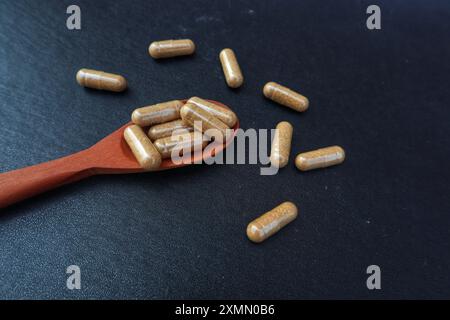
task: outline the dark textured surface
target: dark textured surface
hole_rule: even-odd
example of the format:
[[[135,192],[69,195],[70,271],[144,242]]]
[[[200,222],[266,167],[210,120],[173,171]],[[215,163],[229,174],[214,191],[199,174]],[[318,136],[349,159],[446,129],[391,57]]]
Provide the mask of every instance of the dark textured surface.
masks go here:
[[[2,210],[0,217],[0,298],[412,298],[450,298],[450,198],[450,128],[450,98],[448,94],[450,67],[450,6],[447,1],[376,1],[382,8],[382,31],[368,31],[365,24],[368,1],[276,1],[205,1],[201,2],[161,1],[4,1],[0,1],[0,172],[4,172],[76,152],[91,145],[126,122],[135,107],[176,98],[185,98],[195,95],[222,101],[237,111],[243,128],[273,128],[278,121],[287,120],[294,124],[293,153],[333,144],[343,145],[349,157],[342,166],[302,174],[291,164],[275,176],[260,176],[258,165],[198,166],[167,172],[134,175],[94,177]],[[247,241],[245,231],[248,221],[285,200],[294,201],[300,208],[299,218],[282,232],[259,246]],[[123,74],[129,80],[129,89],[124,95],[85,90],[75,83],[75,72],[83,66]],[[301,115],[265,100],[260,90],[266,81],[278,81],[307,95],[311,102],[310,110]],[[147,55],[147,47],[152,40],[191,37],[197,44],[197,53],[192,57],[156,62]],[[234,48],[247,81],[235,92],[226,87],[217,55],[224,46]],[[82,9],[82,31],[69,31],[66,27],[66,6],[76,2]],[[372,263],[382,267],[382,291],[367,291],[365,269]],[[67,290],[65,268],[73,263],[82,267],[82,291]]]

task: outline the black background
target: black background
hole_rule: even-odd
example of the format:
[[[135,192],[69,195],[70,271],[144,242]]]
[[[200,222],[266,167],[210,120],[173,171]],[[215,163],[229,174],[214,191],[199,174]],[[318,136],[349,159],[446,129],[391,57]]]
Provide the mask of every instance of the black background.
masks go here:
[[[260,165],[237,165],[193,166],[165,172],[132,175],[92,177],[0,211],[0,298],[224,298],[272,299],[279,298],[449,298],[450,294],[450,259],[449,140],[450,6],[447,1],[170,1],[0,1],[0,171],[3,172],[50,160],[87,148],[129,120],[130,113],[136,107],[195,95],[224,102],[237,112],[243,128],[273,128],[278,121],[289,120],[294,126],[291,164],[274,176],[259,176]],[[261,245],[252,244],[245,236],[246,224],[257,216],[288,199],[299,206],[299,219]],[[348,153],[344,165],[301,174],[292,164],[295,153],[335,144],[343,146]],[[118,73],[128,78],[129,90],[121,95],[78,87],[74,74],[83,67]],[[268,101],[261,94],[266,81],[277,81],[310,97],[310,109],[301,115]],[[154,62],[146,51],[151,41],[175,38],[192,38],[198,47],[194,56]],[[234,48],[245,77],[245,84],[236,91],[226,87],[217,54],[224,47]],[[366,287],[366,268],[373,263],[382,269],[382,291],[369,291]],[[382,9],[382,31],[366,29],[366,7],[377,3]],[[72,3],[81,6],[82,31],[66,29],[66,7]],[[82,274],[82,291],[66,289],[66,266],[79,264]]]

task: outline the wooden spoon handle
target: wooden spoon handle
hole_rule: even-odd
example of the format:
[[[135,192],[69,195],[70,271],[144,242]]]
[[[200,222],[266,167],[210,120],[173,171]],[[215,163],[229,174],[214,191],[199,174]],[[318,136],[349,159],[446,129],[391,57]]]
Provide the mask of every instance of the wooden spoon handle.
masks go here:
[[[48,162],[4,173],[0,174],[0,209],[20,201],[60,186],[86,178],[97,173],[96,170],[91,169],[93,166],[89,156],[89,152],[86,150],[71,155]]]

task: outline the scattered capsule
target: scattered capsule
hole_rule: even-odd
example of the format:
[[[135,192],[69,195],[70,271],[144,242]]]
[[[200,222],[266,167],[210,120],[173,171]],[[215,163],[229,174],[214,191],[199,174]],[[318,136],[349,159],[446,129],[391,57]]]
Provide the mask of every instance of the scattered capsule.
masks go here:
[[[293,132],[293,126],[288,122],[285,121],[278,123],[273,141],[272,142],[271,153],[270,157],[271,165],[275,167],[280,168],[284,167],[288,164],[291,147],[292,136]]]
[[[237,88],[241,86],[244,80],[243,76],[235,55],[233,49],[226,48],[221,51],[219,56],[226,81],[228,86],[232,88]]]
[[[345,151],[339,146],[333,146],[329,147],[323,148],[316,150],[298,154],[295,160],[295,164],[298,169],[302,171],[306,171],[319,168],[323,168],[335,165],[342,163],[345,159]]]
[[[274,82],[269,82],[264,86],[263,91],[265,97],[276,102],[299,112],[302,112],[307,110],[309,106],[309,100],[304,96],[281,85]]]
[[[185,130],[186,132],[190,132],[194,130],[193,127],[186,125],[183,120],[179,119],[180,120],[176,120],[152,126],[148,131],[148,135],[153,141],[162,138],[166,137],[171,136],[173,132],[180,130]]]
[[[77,81],[81,86],[90,88],[94,89],[111,91],[115,92],[119,92],[124,91],[127,87],[127,81],[123,76],[106,72],[88,69],[80,69],[77,73],[76,77]]]
[[[247,228],[247,235],[250,240],[254,242],[259,243],[265,240],[276,233],[285,226],[292,221],[295,220],[298,214],[298,210],[296,206],[291,202],[284,202],[270,211],[267,212],[251,222],[249,224]]]
[[[183,39],[179,40],[169,40],[153,42],[149,47],[149,55],[156,59],[173,57],[193,54],[195,50],[195,45],[193,41],[189,39]]]
[[[231,110],[227,108],[197,97],[192,97],[186,102],[193,104],[206,111],[210,113],[227,125],[227,126],[231,128],[235,125],[237,121],[237,117],[235,113]]]
[[[185,150],[195,151],[198,150],[202,150],[208,144],[207,140],[203,139],[203,135],[199,132],[191,132],[178,135],[161,138],[154,141],[154,145],[159,152],[163,158],[170,158],[175,147],[177,151],[175,151],[178,156],[181,156]]]
[[[174,100],[172,101],[166,102],[144,107],[134,110],[132,114],[132,121],[133,123],[143,127],[175,120],[180,118],[180,110],[183,105],[183,102],[178,100]]]
[[[181,117],[186,124],[193,126],[195,130],[203,132],[214,129],[219,131],[222,135],[222,138],[227,139],[230,133],[229,127],[224,123],[210,113],[191,103],[187,103],[181,108],[180,113]]]
[[[160,154],[151,141],[142,129],[142,128],[136,125],[131,125],[125,129],[124,133],[124,137],[131,150],[142,168],[149,171],[153,170],[158,169],[161,163],[162,159]]]

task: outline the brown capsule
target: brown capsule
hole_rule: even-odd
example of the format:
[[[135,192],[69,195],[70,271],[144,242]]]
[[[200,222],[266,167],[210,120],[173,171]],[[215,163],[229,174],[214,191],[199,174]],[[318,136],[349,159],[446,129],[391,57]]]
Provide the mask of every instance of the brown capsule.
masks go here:
[[[174,100],[172,101],[166,102],[144,107],[134,110],[132,114],[132,122],[142,127],[158,124],[178,119],[180,118],[180,110],[183,105],[183,102],[178,100]]]
[[[267,212],[261,216],[249,223],[247,230],[247,235],[250,240],[254,242],[259,243],[265,240],[276,233],[285,226],[292,221],[295,220],[298,214],[298,210],[296,206],[291,202],[284,202],[270,211]]]
[[[270,157],[271,165],[275,167],[280,168],[284,167],[288,164],[291,147],[292,136],[293,132],[293,126],[288,122],[285,121],[278,123],[273,141],[272,142],[271,153]]]
[[[162,159],[160,154],[151,141],[142,129],[142,128],[136,125],[131,125],[125,129],[124,133],[124,137],[131,150],[142,168],[149,171],[158,169],[161,163]]]
[[[180,156],[184,153],[179,151],[188,150],[194,152],[197,150],[202,150],[208,143],[208,141],[203,139],[203,134],[199,132],[191,132],[178,135],[161,138],[154,141],[155,146],[163,158],[170,158],[175,147],[177,151],[175,151],[178,156]]]
[[[269,82],[264,86],[263,90],[264,96],[280,104],[290,108],[299,112],[302,112],[307,110],[309,106],[309,100],[304,96],[281,85],[274,82]]]
[[[180,119],[181,120],[176,120],[152,126],[148,131],[148,136],[153,140],[155,140],[166,137],[171,136],[173,132],[180,130],[185,130],[186,132],[190,132],[194,130],[193,127],[187,125]]]
[[[297,155],[295,160],[295,164],[298,169],[302,171],[306,171],[319,168],[323,168],[335,165],[342,163],[345,159],[345,151],[339,146],[332,146],[328,147],[319,149],[312,151],[301,153]]]
[[[127,81],[123,76],[106,72],[88,69],[80,69],[77,73],[76,77],[77,81],[81,86],[90,88],[94,89],[111,91],[115,92],[119,92],[124,91],[127,87]]]
[[[179,40],[168,40],[153,42],[149,47],[149,55],[156,59],[173,57],[193,54],[195,50],[195,45],[193,41],[189,39],[183,39]]]
[[[232,88],[237,88],[241,86],[244,80],[243,76],[235,55],[233,49],[226,48],[221,51],[219,56],[226,81],[228,86]]]
[[[213,103],[198,97],[192,97],[186,102],[193,104],[206,111],[210,113],[227,125],[227,126],[231,128],[235,125],[237,121],[237,117],[235,113],[231,110],[227,108]]]
[[[223,139],[227,139],[230,133],[229,127],[224,123],[210,113],[191,103],[187,103],[181,108],[180,113],[181,117],[186,124],[193,126],[195,130],[203,132],[214,129],[219,131],[221,134]],[[215,133],[214,131],[209,133]]]

